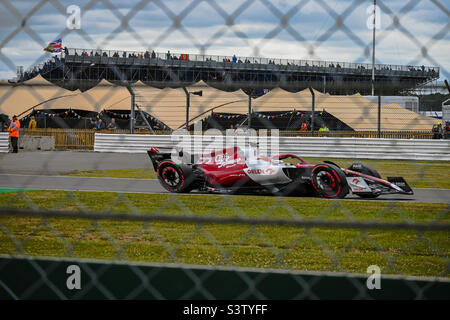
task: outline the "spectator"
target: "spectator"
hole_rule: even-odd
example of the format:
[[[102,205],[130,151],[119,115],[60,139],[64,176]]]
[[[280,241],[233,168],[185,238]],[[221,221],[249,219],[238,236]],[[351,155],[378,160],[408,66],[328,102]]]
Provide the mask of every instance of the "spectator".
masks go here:
[[[118,128],[117,123],[116,123],[114,118],[112,118],[110,123],[108,125],[107,129],[112,130],[117,130]]]
[[[166,55],[166,60],[170,60],[171,58],[171,54],[169,49]]]
[[[153,59],[157,58],[156,57],[156,54],[154,50],[152,50],[151,57]]]
[[[89,119],[89,123],[87,127],[89,129],[94,129],[95,125],[95,121],[91,118]]]
[[[126,58],[127,56],[126,51],[124,51],[122,55],[123,58]]]
[[[18,143],[19,135],[20,123],[16,116],[14,115],[8,129],[9,134],[13,151],[11,152],[15,153],[18,153]]]
[[[237,58],[236,55],[233,55],[232,59],[233,63],[236,63],[237,62]]]
[[[31,129],[35,129],[37,127],[37,123],[34,116],[32,116],[30,121],[28,125],[28,128]]]
[[[65,45],[64,50],[65,55],[69,55],[69,51],[67,47]]]
[[[442,139],[442,126],[441,122],[436,123],[438,124],[433,125],[432,131],[433,133],[433,139]]]
[[[443,138],[446,139],[450,139],[450,121],[446,121],[445,127],[443,131]]]
[[[303,122],[300,127],[300,131],[306,131],[308,130],[308,126],[306,122]]]
[[[5,131],[6,131],[9,125],[9,121],[10,123],[8,116],[4,114],[0,114],[0,132]]]
[[[329,129],[324,123],[321,128],[320,127],[319,132],[329,132]]]
[[[93,129],[96,130],[103,130],[105,129],[105,125],[102,120],[103,119],[99,119],[95,124]]]

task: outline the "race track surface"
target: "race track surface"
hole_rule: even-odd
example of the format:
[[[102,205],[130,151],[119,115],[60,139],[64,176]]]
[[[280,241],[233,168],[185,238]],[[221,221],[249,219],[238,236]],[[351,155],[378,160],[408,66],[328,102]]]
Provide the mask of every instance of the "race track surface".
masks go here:
[[[101,191],[127,193],[167,193],[167,191],[161,186],[157,180],[145,179],[104,178],[78,177],[53,176],[35,175],[10,174],[0,174],[0,188],[34,189],[41,190],[91,191]],[[378,201],[382,200],[393,201],[412,201],[434,203],[450,203],[450,189],[432,189],[418,188],[414,190],[414,195],[384,195],[374,199],[360,201]],[[345,199],[361,199],[354,195],[349,195]],[[200,193],[190,193],[194,195]]]

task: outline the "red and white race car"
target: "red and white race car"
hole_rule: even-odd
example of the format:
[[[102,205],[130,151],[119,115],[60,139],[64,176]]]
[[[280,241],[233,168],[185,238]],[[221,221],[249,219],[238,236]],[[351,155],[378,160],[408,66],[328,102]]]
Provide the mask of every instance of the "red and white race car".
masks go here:
[[[233,147],[202,155],[191,155],[179,151],[175,152],[176,161],[172,160],[174,153],[161,151],[153,147],[148,152],[161,185],[170,192],[177,193],[186,193],[196,189],[202,192],[229,193],[269,193],[279,195],[308,196],[318,196],[328,198],[343,198],[350,192],[364,198],[374,198],[382,194],[403,194],[412,195],[413,191],[402,177],[389,177],[384,181],[376,170],[360,162],[355,162],[347,169],[342,168],[330,161],[315,165],[308,163],[300,157],[294,154],[283,154],[267,157],[257,157],[255,148],[247,148]]]

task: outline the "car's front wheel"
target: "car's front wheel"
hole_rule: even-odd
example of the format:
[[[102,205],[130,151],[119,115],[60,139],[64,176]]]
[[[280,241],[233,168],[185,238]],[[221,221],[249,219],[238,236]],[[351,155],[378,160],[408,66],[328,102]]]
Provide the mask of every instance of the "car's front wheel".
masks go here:
[[[319,164],[312,169],[311,181],[314,188],[317,193],[321,196],[327,198],[335,198],[340,199],[345,197],[349,193],[349,189],[344,172],[336,166],[331,164]]]

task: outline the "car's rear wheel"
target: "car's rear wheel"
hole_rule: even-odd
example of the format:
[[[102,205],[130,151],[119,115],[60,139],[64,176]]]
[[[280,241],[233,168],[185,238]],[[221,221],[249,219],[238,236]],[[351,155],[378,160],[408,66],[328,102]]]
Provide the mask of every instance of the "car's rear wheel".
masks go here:
[[[163,187],[170,192],[175,193],[186,193],[191,191],[192,189],[186,182],[186,178],[184,173],[178,165],[171,161],[165,161],[160,164],[157,170],[158,179]]]
[[[345,197],[349,193],[349,189],[344,172],[339,168],[331,164],[319,164],[312,169],[311,181],[314,188],[317,193],[321,196],[327,198],[335,198],[340,199]]]

